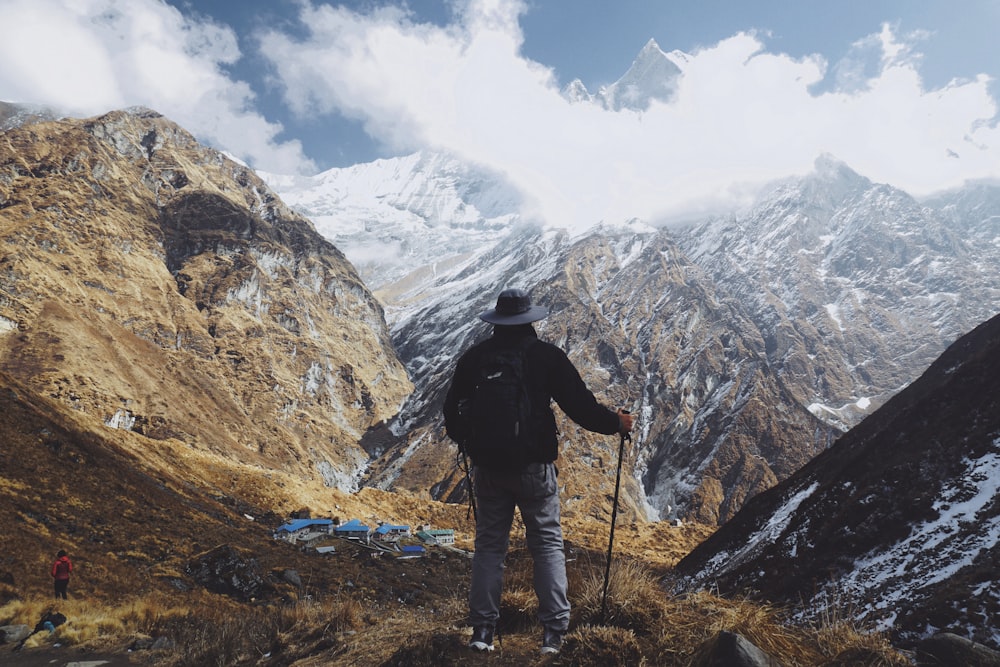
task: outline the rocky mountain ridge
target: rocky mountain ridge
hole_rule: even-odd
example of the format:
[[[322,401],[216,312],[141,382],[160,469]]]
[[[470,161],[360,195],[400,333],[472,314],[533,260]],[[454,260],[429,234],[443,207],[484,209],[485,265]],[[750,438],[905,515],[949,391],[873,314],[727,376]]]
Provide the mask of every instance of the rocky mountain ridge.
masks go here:
[[[580,236],[514,225],[485,249],[458,224],[448,223],[455,254],[435,253],[429,244],[404,260],[411,273],[398,282],[379,286],[395,344],[417,388],[392,426],[395,438],[382,438],[370,451],[386,457],[374,463],[366,482],[386,488],[432,489],[446,495],[455,483],[451,445],[441,435],[438,407],[456,353],[487,332],[475,318],[507,284],[531,288],[554,315],[538,326],[544,336],[553,332],[608,400],[628,400],[640,411],[643,428],[628,466],[634,479],[632,505],[652,517],[684,516],[714,523],[731,516],[746,498],[782,479],[918,376],[947,344],[1000,309],[1000,274],[997,253],[998,187],[981,183],[922,204],[903,192],[868,180],[831,156],[823,156],[811,175],[774,184],[748,209],[681,228],[653,230],[636,223],[594,229]],[[596,460],[593,452],[575,450],[576,433],[568,424],[567,459]],[[295,193],[302,200],[319,201],[321,191]]]
[[[412,387],[393,351],[382,309],[348,261],[302,217],[288,209],[250,169],[198,144],[188,133],[155,112],[136,108],[91,119],[33,123],[6,130],[0,137],[0,369],[35,389],[111,426],[136,431],[155,441],[177,440],[194,449],[217,453],[255,468],[282,471],[344,489],[352,489],[368,458],[357,444],[365,430],[393,416]]]
[[[803,179],[776,184],[749,212],[707,222],[678,234],[678,241],[693,261],[710,273],[719,287],[738,299],[766,336],[766,353],[770,363],[790,369],[799,402],[810,407],[819,417],[846,429],[922,372],[950,342],[995,314],[1000,306],[1000,282],[995,271],[997,226],[986,212],[980,221],[972,213],[959,224],[941,209],[950,196],[942,196],[937,206],[923,206],[903,191],[869,181],[827,155],[817,161],[815,173]],[[979,238],[964,234],[961,224],[975,225],[983,230]]]

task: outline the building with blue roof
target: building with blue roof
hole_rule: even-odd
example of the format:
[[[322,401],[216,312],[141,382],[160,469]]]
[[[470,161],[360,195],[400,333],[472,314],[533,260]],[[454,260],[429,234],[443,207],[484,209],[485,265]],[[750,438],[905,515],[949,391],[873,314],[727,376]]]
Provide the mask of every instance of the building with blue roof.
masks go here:
[[[401,537],[408,536],[411,534],[410,526],[406,525],[395,525],[387,523],[382,523],[375,529],[373,537],[377,540],[387,542],[392,542],[397,540]]]
[[[434,545],[449,545],[454,544],[455,538],[454,529],[432,529],[428,528],[417,532],[417,537],[426,543]]]
[[[339,537],[366,539],[371,535],[371,528],[365,525],[359,519],[352,519],[346,523],[341,525],[334,529],[334,533]]]
[[[277,539],[282,539],[294,543],[300,541],[306,541],[330,534],[333,528],[333,519],[295,519],[287,522],[281,526],[275,531],[274,536]]]
[[[397,558],[413,558],[422,557],[426,552],[425,547],[418,545],[406,545],[401,548],[402,555]]]

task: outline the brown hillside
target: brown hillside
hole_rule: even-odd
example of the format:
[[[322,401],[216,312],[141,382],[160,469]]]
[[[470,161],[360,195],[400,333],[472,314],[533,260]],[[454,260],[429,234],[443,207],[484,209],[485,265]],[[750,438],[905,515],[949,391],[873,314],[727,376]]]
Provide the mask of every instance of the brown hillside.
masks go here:
[[[176,440],[201,453],[211,452],[264,469],[280,470],[344,489],[350,489],[367,456],[356,443],[366,429],[391,417],[411,386],[390,344],[381,308],[341,253],[317,234],[308,221],[287,209],[252,171],[199,144],[182,129],[151,111],[113,112],[96,119],[37,123],[0,133],[0,368],[40,393],[110,425],[140,433],[155,441]]]

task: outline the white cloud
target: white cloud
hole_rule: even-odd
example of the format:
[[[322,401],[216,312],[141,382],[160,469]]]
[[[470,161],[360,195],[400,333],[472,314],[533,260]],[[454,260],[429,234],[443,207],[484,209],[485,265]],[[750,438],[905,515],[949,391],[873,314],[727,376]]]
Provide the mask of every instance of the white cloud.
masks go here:
[[[927,34],[900,35],[890,26],[858,39],[843,62],[830,65],[818,56],[798,59],[768,51],[764,38],[742,33],[677,59],[683,73],[675,98],[641,113],[612,111],[563,99],[552,71],[522,56],[521,0],[450,0],[455,18],[446,26],[420,23],[404,9],[386,6],[363,13],[300,0],[294,33],[280,26],[260,34],[254,45],[272,63],[288,106],[316,128],[328,114],[360,119],[375,139],[399,153],[425,148],[443,149],[507,174],[534,207],[525,215],[572,229],[635,217],[655,223],[745,202],[763,181],[809,170],[816,156],[829,152],[872,180],[887,182],[919,195],[960,184],[964,179],[1000,177],[1000,133],[995,118],[998,109],[985,75],[926,91],[920,75],[918,45]],[[299,141],[280,139],[282,127],[260,114],[252,88],[226,71],[242,57],[232,29],[186,16],[160,0],[0,0],[0,100],[48,104],[80,115],[143,104],[161,112],[210,143],[271,173],[309,173],[315,169]]]
[[[143,105],[161,112],[201,138],[223,147],[248,162],[266,164],[270,170],[291,172],[312,169],[298,141],[283,142],[276,139],[282,128],[253,110],[253,94],[248,84],[230,79],[222,68],[240,58],[236,37],[229,28],[185,18],[177,10],[157,0],[0,0],[0,25],[4,26],[0,49],[0,100],[48,105],[71,115],[99,114],[116,108]]]
[[[924,90],[911,37],[899,38],[890,27],[859,41],[851,56],[857,59],[864,50],[877,56],[864,67],[839,66],[836,90],[816,91],[827,76],[827,63],[819,56],[800,59],[769,52],[758,37],[742,33],[682,58],[683,76],[676,99],[643,112],[610,112],[585,104],[571,104],[560,95],[552,72],[520,55],[522,36],[516,19],[525,6],[517,0],[468,1],[448,27],[419,24],[398,8],[365,14],[304,3],[300,17],[308,35],[303,38],[272,30],[260,40],[287,89],[287,101],[303,114],[343,113],[363,120],[370,133],[397,151],[429,147],[448,150],[507,173],[536,205],[535,215],[548,222],[570,228],[634,217],[655,221],[701,212],[751,196],[756,186],[775,177],[808,171],[818,154],[832,153],[869,178],[901,187],[917,195],[960,184],[963,179],[1000,176],[1000,139],[994,118],[998,109],[985,76],[936,90]]]

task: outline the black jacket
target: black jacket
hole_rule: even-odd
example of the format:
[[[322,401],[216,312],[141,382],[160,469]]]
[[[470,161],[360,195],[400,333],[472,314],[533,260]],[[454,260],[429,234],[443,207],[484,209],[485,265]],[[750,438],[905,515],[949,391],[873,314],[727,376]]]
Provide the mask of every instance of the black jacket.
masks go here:
[[[460,444],[468,436],[458,415],[459,402],[472,396],[480,362],[486,352],[499,346],[515,346],[526,337],[536,338],[536,342],[528,347],[525,358],[525,374],[532,405],[535,444],[533,461],[545,463],[555,461],[558,454],[558,441],[554,415],[550,406],[553,399],[572,420],[585,429],[602,434],[614,434],[620,431],[620,421],[617,413],[601,405],[586,385],[565,353],[556,346],[538,339],[533,327],[529,324],[514,326],[496,326],[492,337],[475,345],[463,354],[459,360],[444,405],[445,424],[449,436]]]

